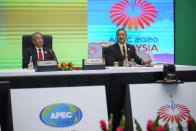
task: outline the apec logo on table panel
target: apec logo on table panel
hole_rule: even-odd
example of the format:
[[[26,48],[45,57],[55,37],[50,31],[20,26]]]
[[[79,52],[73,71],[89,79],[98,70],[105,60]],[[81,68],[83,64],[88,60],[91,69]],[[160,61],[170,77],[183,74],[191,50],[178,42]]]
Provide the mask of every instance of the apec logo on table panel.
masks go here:
[[[55,104],[49,105],[42,109],[40,113],[40,118],[42,122],[48,126],[55,127],[69,127],[77,124],[81,121],[83,114],[82,116],[82,111],[76,106],[71,104],[57,103],[59,104]]]

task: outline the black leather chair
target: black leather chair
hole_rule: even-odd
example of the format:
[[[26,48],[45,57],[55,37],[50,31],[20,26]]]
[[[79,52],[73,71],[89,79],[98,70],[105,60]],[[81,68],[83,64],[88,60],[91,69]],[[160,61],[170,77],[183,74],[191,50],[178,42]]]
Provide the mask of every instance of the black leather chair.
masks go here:
[[[9,93],[8,89],[10,88],[10,81],[0,81],[0,125],[1,131],[9,131],[9,129],[7,128],[11,127],[11,126],[8,120],[9,116],[10,115],[8,110],[10,110],[10,109],[8,105],[10,104],[8,104],[9,102]]]
[[[107,57],[109,51],[109,47],[102,47],[102,58],[106,59],[105,60],[106,67],[107,65],[108,67],[108,63],[106,62],[108,62]]]
[[[22,58],[24,58],[24,50],[29,47],[32,46],[33,46],[32,39],[32,35],[23,35],[22,40]],[[43,47],[47,47],[51,49],[52,49],[52,36],[50,35],[43,35],[44,43]]]

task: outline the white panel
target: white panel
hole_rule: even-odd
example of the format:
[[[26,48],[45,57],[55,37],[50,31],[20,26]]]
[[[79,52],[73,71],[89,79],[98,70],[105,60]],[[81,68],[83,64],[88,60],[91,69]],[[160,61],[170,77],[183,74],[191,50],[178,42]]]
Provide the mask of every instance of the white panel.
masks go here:
[[[160,108],[168,105],[169,106],[164,108],[166,108],[165,114],[171,116],[179,116],[180,111],[184,111],[187,112],[184,110],[190,110],[190,113],[195,120],[196,118],[196,102],[194,101],[196,97],[195,98],[196,88],[196,82],[186,82],[188,83],[180,84],[129,84],[131,101],[133,120],[135,119],[139,122],[143,129],[144,130],[146,130],[147,122],[149,120],[155,120],[155,119]],[[176,131],[177,124],[174,119],[173,123],[170,118],[169,123],[170,127],[170,131]],[[183,127],[185,131],[187,130],[187,126],[186,121],[188,117],[183,117],[185,118],[184,120],[181,116]],[[166,121],[165,120],[164,122],[162,118],[159,122],[163,125]],[[184,114],[182,115],[187,115],[187,113],[182,113]]]
[[[11,97],[12,109],[13,121],[14,131],[96,131],[100,130],[99,123],[102,119],[106,121],[108,120],[107,113],[106,99],[105,88],[104,86],[85,86],[83,87],[69,87],[53,88],[19,89],[11,89]],[[53,127],[47,125],[42,122],[39,115],[43,108],[49,105],[55,104],[56,103],[62,103],[71,104],[77,106],[82,112],[83,116],[80,122],[75,125],[68,127],[61,128]]]

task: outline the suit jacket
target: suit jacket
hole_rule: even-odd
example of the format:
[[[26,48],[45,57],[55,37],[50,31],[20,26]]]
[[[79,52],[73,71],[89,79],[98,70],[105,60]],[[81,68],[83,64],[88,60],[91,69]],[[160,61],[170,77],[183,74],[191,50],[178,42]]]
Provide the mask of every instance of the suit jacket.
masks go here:
[[[32,58],[34,66],[35,66],[35,65],[38,60],[38,55],[35,47],[29,47],[24,50],[23,59],[23,63],[22,67],[24,68],[28,68],[28,65],[30,60],[30,56],[32,56]],[[45,47],[43,47],[44,59],[45,60],[55,60],[57,61],[56,57],[53,51],[52,50],[52,49]]]
[[[119,46],[118,43],[116,43],[110,47],[108,47],[108,50],[106,56],[106,66],[112,66],[114,65],[114,61],[118,61],[119,62],[119,66],[123,66],[123,57]],[[138,64],[143,64],[142,59],[137,56],[135,49],[133,45],[130,45],[126,43],[127,49],[128,61],[130,61],[132,57],[133,59],[134,57],[134,61]]]

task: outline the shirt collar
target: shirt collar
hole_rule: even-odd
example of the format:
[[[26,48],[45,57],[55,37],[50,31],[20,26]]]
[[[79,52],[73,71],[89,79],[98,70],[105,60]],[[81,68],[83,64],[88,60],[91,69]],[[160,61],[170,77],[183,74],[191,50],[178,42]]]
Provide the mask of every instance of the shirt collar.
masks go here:
[[[121,47],[123,47],[123,45],[118,42],[118,45]],[[124,45],[126,49],[126,42]]]
[[[42,46],[41,48],[35,47],[37,51],[38,50],[40,49],[43,50]]]

